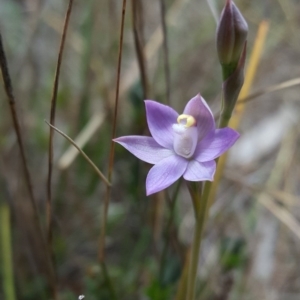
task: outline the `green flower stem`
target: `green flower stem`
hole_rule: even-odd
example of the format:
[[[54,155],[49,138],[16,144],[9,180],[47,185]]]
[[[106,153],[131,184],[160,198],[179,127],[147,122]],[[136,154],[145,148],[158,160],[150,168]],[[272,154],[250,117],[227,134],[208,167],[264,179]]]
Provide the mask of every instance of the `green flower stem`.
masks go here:
[[[196,219],[197,217],[197,212],[199,211],[201,202],[202,186],[202,182],[186,182],[191,196],[194,209],[195,217]]]
[[[186,256],[182,272],[178,288],[175,299],[173,300],[185,300],[185,297],[187,289],[187,280],[189,268],[190,256],[190,250],[189,250],[186,255]]]
[[[16,299],[14,283],[13,274],[12,252],[11,245],[11,241],[10,218],[10,213],[8,205],[4,204],[0,204],[0,221],[1,219],[0,227],[1,245],[2,259],[3,283],[4,298],[8,300],[14,300]]]
[[[218,182],[213,182],[207,181],[204,186],[203,194],[202,198],[207,199],[209,208],[210,207],[212,202],[212,195],[215,195],[214,190],[218,188],[217,187]],[[228,113],[222,112],[220,117],[219,124],[219,128],[222,128],[227,127],[231,118],[231,112],[230,114]],[[219,156],[215,161],[218,168],[218,162],[220,158]]]
[[[159,274],[160,282],[162,282],[165,269],[166,260],[168,252],[169,240],[168,236],[167,235],[170,233],[173,222],[175,215],[176,202],[178,197],[179,192],[182,181],[183,180],[179,180],[176,187],[171,199],[170,200],[170,214],[168,222],[166,227],[166,242],[165,242],[161,257]]]
[[[204,185],[203,194],[201,189],[197,188],[197,183],[188,183],[188,187],[193,201],[194,210],[195,214],[195,227],[189,270],[187,288],[186,300],[195,300],[195,293],[197,273],[197,269],[199,261],[199,256],[201,245],[202,237],[206,220],[208,214],[210,201],[210,196],[211,190],[213,186],[213,182],[207,181]],[[228,109],[224,107],[223,99],[222,98],[223,107],[219,123],[219,128],[223,128],[227,126],[229,122],[231,117],[232,111],[228,111]],[[224,82],[234,71],[236,69],[237,63],[226,65],[222,65],[223,77]],[[216,163],[218,164],[218,159],[216,159]]]
[[[209,190],[207,190],[206,186],[211,184],[210,182],[206,182],[203,193],[201,188],[197,188],[196,183],[189,183],[188,185],[189,189],[193,202],[195,214],[195,226],[194,237],[192,246],[192,250],[189,269],[187,289],[186,300],[194,300],[195,298],[196,281],[197,275],[197,269],[199,261],[199,254],[201,246],[202,237],[207,216],[208,212],[208,202]]]
[[[195,215],[195,228],[190,262],[189,269],[187,289],[186,300],[194,300],[195,298],[196,281],[197,275],[197,269],[199,261],[199,253],[200,253],[202,237],[206,220],[208,215],[209,210],[210,196],[211,189],[214,183],[210,181],[206,181],[204,184],[203,193],[201,188],[197,187],[197,183],[193,182],[189,182],[188,186],[193,202],[194,209]],[[227,120],[221,118],[220,123],[220,128],[222,124],[226,124],[224,127],[228,124],[230,118]],[[218,163],[218,159],[216,159],[216,163]]]
[[[209,209],[210,197],[210,193],[213,186],[213,182],[208,181],[204,183],[203,194],[201,188],[199,188],[199,184],[190,182],[188,186],[193,202],[194,209],[195,215],[195,228],[192,249],[188,278],[188,284],[187,291],[186,300],[195,300],[195,289],[197,274],[197,268],[199,260],[199,254],[201,246],[202,237],[205,224]],[[231,114],[224,110],[221,114],[219,124],[219,129],[227,126],[231,118]],[[219,157],[216,161],[217,165],[218,164]]]
[[[229,122],[231,118],[231,113],[223,112],[222,112],[220,117],[219,124],[219,128],[222,128],[227,127]]]

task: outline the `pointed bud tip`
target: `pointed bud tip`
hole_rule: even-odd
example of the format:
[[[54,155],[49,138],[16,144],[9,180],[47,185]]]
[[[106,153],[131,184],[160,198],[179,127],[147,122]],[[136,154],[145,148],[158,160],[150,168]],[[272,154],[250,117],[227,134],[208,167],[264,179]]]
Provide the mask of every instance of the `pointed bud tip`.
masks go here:
[[[221,15],[219,23],[217,29],[216,39],[217,44],[217,48],[220,64],[228,64],[237,63],[242,52],[244,43],[246,40],[248,32],[248,25],[246,21],[241,13],[232,0],[226,0],[226,3]]]

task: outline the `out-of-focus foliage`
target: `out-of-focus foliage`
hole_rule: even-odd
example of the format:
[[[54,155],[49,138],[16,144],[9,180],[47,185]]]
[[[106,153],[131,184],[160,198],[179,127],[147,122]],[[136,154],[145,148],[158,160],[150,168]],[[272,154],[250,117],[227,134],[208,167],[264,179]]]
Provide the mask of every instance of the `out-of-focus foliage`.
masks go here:
[[[299,108],[299,85],[291,88],[260,96],[248,103],[240,127],[241,138],[232,151],[205,233],[199,276],[198,299],[298,299],[300,294],[298,258],[300,249],[299,232],[300,202]],[[110,278],[118,299],[175,299],[192,236],[192,205],[186,187],[183,182],[172,214],[173,186],[165,193],[148,198],[145,194],[145,178],[150,166],[139,161],[124,149],[116,145],[113,185],[106,240],[106,261]],[[45,221],[46,186],[49,129],[44,120],[49,118],[54,75],[67,1],[51,0],[0,0],[0,28],[6,52],[26,149],[28,163],[33,182],[34,192],[43,225]],[[121,13],[121,1],[79,1],[75,0],[62,65],[59,85],[56,126],[75,139],[95,114],[102,111],[105,121],[93,133],[84,147],[86,153],[106,175],[107,170],[112,127]],[[67,169],[60,169],[58,163],[70,144],[56,133],[54,143],[53,205],[54,227],[53,246],[58,285],[59,299],[70,300],[83,293],[87,300],[111,299],[111,291],[97,261],[102,208],[105,195],[105,186],[82,157],[78,156]],[[171,105],[180,112],[187,101],[199,92],[209,102],[217,116],[220,110],[220,98],[222,75],[215,45],[216,23],[207,2],[192,0],[166,1],[169,57],[171,80]],[[0,201],[9,205],[11,212],[12,242],[15,284],[18,300],[50,300],[44,251],[32,221],[32,211],[22,173],[20,158],[5,92],[1,83],[0,94]],[[286,0],[263,1],[259,0],[237,0],[236,4],[249,24],[248,51],[250,55],[259,23],[265,19],[271,24],[252,92],[299,76],[300,51],[299,47],[300,7],[298,1]],[[140,78],[133,38],[131,4],[127,2],[117,135],[148,134],[145,118],[143,88]],[[161,26],[159,1],[142,0],[139,32],[142,42],[153,55],[147,59],[146,70],[149,87],[147,97],[166,104],[166,89],[163,51],[155,35],[156,29]],[[225,1],[210,0],[211,5],[220,13]],[[0,300],[4,297],[3,285],[0,285]],[[1,272],[0,283],[4,280]]]

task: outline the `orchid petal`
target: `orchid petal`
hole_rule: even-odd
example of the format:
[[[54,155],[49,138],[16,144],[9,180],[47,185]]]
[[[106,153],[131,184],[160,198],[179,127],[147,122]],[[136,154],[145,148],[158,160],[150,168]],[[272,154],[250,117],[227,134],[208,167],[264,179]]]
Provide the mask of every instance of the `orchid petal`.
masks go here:
[[[210,161],[220,156],[232,146],[236,141],[239,137],[239,133],[232,129],[227,127],[227,128],[218,129],[206,135],[206,137],[202,140],[200,142],[195,150],[194,159],[200,162],[205,162]]]
[[[114,139],[114,141],[120,144],[130,152],[138,158],[148,163],[152,164],[156,164],[162,160],[174,154],[175,155],[173,151],[162,147],[151,137],[141,136],[125,136]]]
[[[162,146],[169,149],[173,149],[173,139],[174,133],[172,127],[173,124],[177,122],[178,113],[170,107],[151,100],[146,100],[145,103],[146,107],[146,111],[148,126],[151,133],[156,142]]]
[[[213,115],[205,100],[198,94],[189,101],[186,106],[184,110],[184,114],[190,115],[194,117],[196,119],[198,132],[198,139],[200,140],[204,137],[205,137],[207,133],[215,129],[215,123]]]
[[[193,160],[191,161],[190,161],[185,172],[183,176],[185,180],[192,181],[203,181],[207,180],[212,181],[216,170],[216,163],[214,160],[200,163],[200,162]]]
[[[160,191],[168,187],[172,184],[182,176],[186,169],[188,164],[188,160],[176,155],[166,158],[151,168],[148,174],[146,181],[146,186],[147,196]]]

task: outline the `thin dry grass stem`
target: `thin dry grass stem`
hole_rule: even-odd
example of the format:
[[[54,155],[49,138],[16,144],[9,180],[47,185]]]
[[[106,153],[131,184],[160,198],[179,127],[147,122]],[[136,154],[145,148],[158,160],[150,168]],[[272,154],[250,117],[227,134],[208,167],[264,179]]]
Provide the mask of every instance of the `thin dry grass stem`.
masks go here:
[[[258,30],[254,45],[252,51],[247,68],[246,76],[245,77],[245,81],[240,93],[237,103],[238,104],[240,100],[246,97],[249,93],[256,75],[261,57],[263,52],[268,31],[269,27],[269,23],[267,20],[263,20],[260,24]],[[236,108],[231,120],[230,119],[229,126],[236,129],[237,129],[240,122],[243,114],[245,110],[245,105],[238,105]]]
[[[15,75],[18,80],[23,71],[26,64],[30,58],[32,47],[38,34],[39,28],[40,30],[41,17],[46,5],[48,5],[36,0],[34,12],[31,16],[29,20],[27,25],[29,29],[30,32],[27,33],[26,43],[26,47],[25,51],[22,51],[22,52],[17,59],[17,63],[18,69]]]
[[[114,154],[115,144],[113,140],[115,138],[116,132],[117,119],[118,111],[119,95],[120,87],[120,79],[122,56],[123,43],[124,31],[124,26],[126,7],[126,0],[123,0],[122,11],[121,23],[119,45],[119,51],[118,58],[117,73],[116,90],[114,111],[112,133],[112,137],[110,149],[110,153],[107,179],[110,183],[112,181],[112,177],[114,162]],[[98,259],[101,265],[103,264],[105,259],[105,243],[106,227],[108,211],[111,195],[111,186],[107,186],[102,219],[101,226],[100,240],[99,247]]]
[[[290,163],[288,157],[292,157],[296,146],[295,132],[291,132],[282,142],[280,150],[278,153],[276,161],[265,186],[261,187],[247,184],[245,181],[241,180],[241,176],[234,174],[227,173],[227,178],[236,182],[251,190],[259,192],[257,197],[257,201],[266,208],[277,218],[284,224],[300,239],[300,223],[288,210],[284,205],[291,205],[299,203],[299,198],[284,191],[276,189],[284,179],[286,173],[285,170]],[[278,200],[281,203],[277,203]]]
[[[101,112],[96,114],[92,117],[90,121],[84,128],[74,141],[74,142],[79,148],[83,148],[89,140],[93,134],[95,130],[95,128],[97,129],[101,126],[104,121],[105,117],[104,113]],[[78,155],[79,153],[74,147],[70,145],[70,147],[65,151],[61,157],[58,162],[58,168],[62,170],[64,170],[68,168],[73,162]]]
[[[163,42],[163,34],[161,26],[156,28],[146,44],[144,48],[146,62],[150,62],[157,53]],[[134,60],[127,70],[122,78],[122,83],[120,87],[120,92],[121,94],[126,92],[138,78],[138,69]],[[166,17],[167,24],[174,25],[179,15],[182,11],[183,6],[189,1],[187,0],[176,0],[168,11]]]
[[[261,204],[265,207],[275,216],[284,224],[296,235],[299,240],[300,238],[300,224],[296,218],[285,208],[275,202],[274,201],[270,196],[264,194],[260,197],[259,202]]]
[[[63,30],[64,22],[60,15],[58,15],[52,11],[50,12],[44,13],[42,16],[43,20],[45,23],[59,34],[63,34]],[[72,46],[73,50],[82,55],[82,54],[84,50],[84,42],[82,38],[77,32],[72,31],[68,34],[68,38],[67,42]]]
[[[162,26],[158,26],[151,36],[145,47],[145,50],[147,61],[151,60],[157,53],[163,42],[163,31],[161,27]],[[180,13],[182,13],[184,4],[185,4],[189,1],[187,0],[175,0],[173,4],[168,11],[166,15],[166,24],[172,25],[176,24],[176,20],[178,19]]]
[[[11,244],[12,242],[11,233],[10,212],[10,208],[5,202],[0,205],[0,233],[1,257],[2,265],[1,263],[3,278],[3,290],[5,299],[10,300],[15,300],[16,296],[14,280],[13,261],[12,253],[13,253]]]
[[[171,91],[170,84],[170,69],[169,58],[168,39],[167,31],[166,18],[166,7],[165,0],[160,0],[161,20],[163,36],[163,49],[164,69],[165,74],[166,92],[166,102],[169,106],[170,104]]]
[[[297,78],[296,78],[277,84],[261,89],[245,97],[240,99],[237,104],[238,105],[243,105],[243,103],[249,102],[262,95],[276,91],[277,91],[295,86],[300,84],[300,77],[299,77]]]
[[[217,9],[216,4],[214,0],[206,0],[207,3],[213,16],[216,23],[218,24],[219,20],[218,14],[219,16]]]
[[[41,224],[39,216],[39,212],[34,196],[31,179],[27,163],[24,146],[21,130],[16,108],[16,103],[13,91],[11,80],[9,73],[7,62],[2,40],[2,36],[0,32],[0,62],[2,74],[3,81],[5,89],[8,99],[10,107],[13,123],[14,129],[16,133],[18,146],[19,146],[24,174],[25,181],[29,194],[30,203],[32,207],[33,211],[33,221],[37,230],[37,234],[40,240],[45,251],[44,252],[46,256],[46,260],[48,264],[48,269],[50,281],[50,286],[52,291],[52,295],[55,300],[56,298],[56,292],[53,267],[51,263],[50,254],[46,245],[46,242]]]
[[[48,167],[47,190],[46,218],[47,226],[47,236],[49,252],[52,253],[52,196],[51,189],[52,181],[53,159],[53,141],[54,129],[50,127],[49,142],[49,146],[48,150],[49,152]],[[54,127],[55,121],[55,117],[57,97],[59,81],[60,70],[61,66],[64,47],[67,34],[67,31],[73,4],[73,0],[70,0],[68,6],[67,12],[65,17],[65,21],[63,31],[58,57],[54,82],[51,104],[50,118],[50,122]]]
[[[142,10],[141,5],[143,5],[141,1],[136,0],[132,0],[132,16],[134,41],[137,58],[143,89],[143,98],[146,99],[148,98],[148,92],[149,86],[147,72],[146,68],[146,64],[142,34],[143,34],[140,28],[142,28],[143,16],[141,16]]]
[[[23,140],[20,125],[16,108],[16,103],[13,91],[11,80],[9,73],[7,62],[2,40],[2,36],[0,32],[0,62],[4,87],[8,98],[12,119],[15,132],[16,133],[18,146],[20,150],[21,158],[24,174],[25,180],[29,194],[31,202],[32,207],[34,211],[35,216],[39,224],[38,209],[34,197],[31,178],[28,167],[25,152]]]
[[[231,172],[227,171],[223,173],[227,179],[241,185],[247,189],[251,190],[252,191],[265,193],[275,199],[283,205],[292,206],[298,206],[296,205],[300,203],[300,198],[287,192],[274,188],[266,186],[262,186],[251,184],[246,183],[242,178],[242,176],[238,176],[235,172]]]
[[[86,124],[89,118],[89,114],[91,87],[93,82],[92,69],[92,64],[95,45],[95,41],[99,38],[97,30],[97,17],[100,10],[98,8],[98,1],[92,1],[91,3],[87,3],[87,6],[89,6],[88,14],[89,18],[84,21],[86,27],[84,36],[83,41],[84,45],[81,57],[81,79],[82,85],[81,90],[79,94],[79,100],[76,121],[76,128],[81,129],[84,124]]]
[[[298,10],[294,10],[292,6],[290,1],[278,0],[277,0],[284,14],[286,19],[289,26],[288,31],[287,31],[289,35],[289,43],[290,43],[296,48],[298,48],[299,44],[298,43],[298,28],[297,23],[296,21],[298,16],[297,11]]]
[[[91,166],[95,171],[101,180],[103,180],[106,185],[108,186],[112,185],[110,183],[104,175],[92,161],[86,154],[70,137],[54,126],[49,123],[45,120],[46,123],[52,128],[68,140],[79,152],[86,160]]]
[[[244,103],[246,103],[250,102],[254,100],[258,100],[257,97],[273,92],[281,90],[299,85],[300,85],[300,78],[295,78],[290,80],[270,86],[267,87],[259,90],[249,95],[242,98],[241,97],[237,104],[238,105],[244,105]],[[221,112],[219,111],[214,115],[215,119],[219,118]]]
[[[75,139],[77,145],[82,148],[90,139],[102,124],[104,119],[103,112],[96,112],[89,120],[87,124],[84,128]],[[79,152],[75,149],[71,145],[62,156],[58,163],[58,167],[62,169],[68,168],[76,158]],[[43,19],[47,24],[57,32],[61,34],[63,33],[63,20],[52,12],[53,13],[44,14]],[[68,40],[72,48],[78,53],[82,55],[84,47],[83,40],[79,35],[74,32],[70,32],[68,36]],[[91,59],[89,67],[98,73],[99,60],[101,59],[98,56],[97,60]],[[97,7],[93,7],[94,12],[93,16],[95,19],[96,11],[98,11]],[[95,32],[94,27],[96,27],[96,20],[94,20],[93,28],[93,32]]]
[[[290,160],[286,158],[291,158],[293,155],[297,146],[296,145],[295,132],[291,131],[284,139],[281,144],[280,152],[279,150],[276,161],[269,178],[266,184],[266,190],[276,188],[284,181],[286,172],[290,165]],[[300,239],[300,223],[281,203],[277,203],[273,200],[280,195],[285,194],[282,190],[281,193],[273,193],[270,195],[264,191],[258,195],[258,202],[266,208],[285,225]],[[297,199],[296,203],[300,201]]]
[[[159,26],[152,34],[144,48],[145,62],[150,62],[157,53],[163,41],[163,36],[161,27]],[[122,77],[120,88],[120,96],[125,94],[128,90],[134,83],[138,79],[139,73],[138,67],[135,59],[130,65],[127,70]],[[187,0],[176,0],[168,11],[166,17],[167,24],[174,25],[179,15],[183,10],[184,5],[189,1]],[[74,34],[72,34],[73,41],[72,45],[79,53],[82,48],[82,44],[80,39]],[[47,18],[47,23],[56,30],[58,30],[56,23]],[[91,132],[91,137],[98,128],[95,127],[93,132]],[[94,68],[95,70],[95,62],[93,61]],[[88,127],[91,121],[88,122]]]
[[[267,189],[266,191],[274,198],[278,201],[281,202],[282,205],[293,207],[300,207],[300,198],[288,192],[275,189]]]
[[[245,103],[239,104],[240,100],[246,97],[249,93],[253,83],[258,67],[259,63],[264,48],[266,37],[268,32],[269,24],[267,20],[263,20],[260,24],[252,51],[249,61],[247,69],[245,78],[245,82],[240,93],[234,112],[228,126],[237,130],[245,109]],[[219,158],[218,162],[217,169],[213,183],[211,183],[212,185],[209,196],[209,206],[213,205],[217,191],[223,172],[227,158],[227,153]]]

